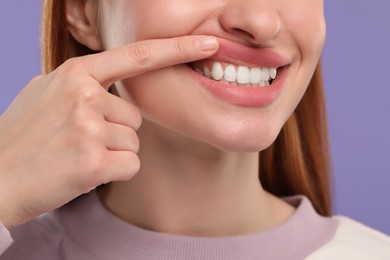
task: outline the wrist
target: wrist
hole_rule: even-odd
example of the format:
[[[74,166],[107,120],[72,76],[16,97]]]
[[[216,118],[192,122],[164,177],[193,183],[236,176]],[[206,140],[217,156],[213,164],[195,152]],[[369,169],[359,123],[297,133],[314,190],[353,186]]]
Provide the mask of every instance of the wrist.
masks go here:
[[[3,199],[0,199],[0,222],[3,226],[9,230],[15,226],[15,224],[13,223],[10,211],[7,206]],[[3,193],[4,192],[0,192],[0,197],[3,198],[5,197]]]
[[[0,200],[0,222],[3,226],[9,230],[17,226],[22,223],[24,222],[22,221],[17,221],[21,219],[15,214],[13,214],[11,209],[6,205],[10,205],[9,203],[5,204],[4,201]]]
[[[10,229],[18,225],[17,219],[19,219],[16,214],[13,214],[14,210],[15,203],[10,197],[12,193],[11,192],[8,188],[3,186],[8,186],[9,188],[9,185],[0,185],[0,222],[3,226],[9,230]],[[0,180],[0,183],[4,184],[5,183]]]

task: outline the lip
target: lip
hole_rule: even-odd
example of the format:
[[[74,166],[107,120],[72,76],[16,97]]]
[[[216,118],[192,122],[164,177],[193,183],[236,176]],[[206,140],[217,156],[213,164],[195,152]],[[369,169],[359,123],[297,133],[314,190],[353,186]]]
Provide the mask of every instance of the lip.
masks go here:
[[[190,75],[207,90],[216,97],[235,105],[246,106],[264,107],[273,103],[278,97],[282,91],[285,82],[288,76],[290,62],[287,58],[272,50],[263,48],[264,49],[256,49],[237,43],[221,39],[220,42],[220,48],[217,53],[209,58],[208,59],[245,66],[268,67],[278,68],[278,75],[271,85],[266,87],[252,87],[236,86],[226,82],[212,80],[196,72],[195,72],[188,63],[187,70]]]
[[[291,63],[290,60],[279,53],[269,48],[254,48],[224,39],[219,39],[220,47],[218,51],[212,56],[207,59],[209,59],[229,63],[246,66],[255,67],[269,67],[276,68],[283,67]]]

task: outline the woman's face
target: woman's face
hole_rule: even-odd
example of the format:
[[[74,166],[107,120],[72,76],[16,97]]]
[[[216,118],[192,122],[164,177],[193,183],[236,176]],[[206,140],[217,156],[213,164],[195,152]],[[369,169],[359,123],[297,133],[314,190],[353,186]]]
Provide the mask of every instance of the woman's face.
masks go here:
[[[199,62],[168,67],[129,79],[117,84],[117,90],[123,98],[131,100],[139,107],[145,119],[188,137],[201,141],[223,150],[238,152],[251,152],[265,149],[274,141],[283,125],[294,110],[306,90],[319,58],[324,43],[325,29],[322,0],[146,0],[117,0],[113,1],[101,1],[101,11],[99,35],[105,50],[141,40],[163,38],[187,35],[212,35],[221,41],[221,48],[217,55]],[[204,74],[205,70],[212,70],[211,80]],[[274,73],[277,68],[277,76],[273,81]]]

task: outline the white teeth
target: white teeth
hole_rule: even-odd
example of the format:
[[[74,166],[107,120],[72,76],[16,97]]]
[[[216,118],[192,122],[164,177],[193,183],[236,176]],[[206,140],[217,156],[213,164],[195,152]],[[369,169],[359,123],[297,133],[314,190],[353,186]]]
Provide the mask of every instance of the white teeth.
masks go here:
[[[270,86],[270,81],[276,78],[278,72],[276,68],[271,68],[263,67],[265,68],[254,67],[240,66],[236,67],[236,66],[232,64],[227,64],[224,70],[221,62],[213,62],[211,71],[207,66],[204,66],[203,71],[199,68],[195,68],[195,71],[204,76],[211,79],[218,81],[222,80],[234,85],[253,87],[258,86],[263,87]]]
[[[277,69],[273,68],[270,68],[270,77],[273,79],[275,79],[277,75]]]
[[[261,77],[261,69],[259,68],[251,68],[250,75],[250,83],[253,84],[259,84],[261,80],[260,81]]]
[[[237,77],[237,72],[235,67],[233,66],[235,65],[230,64],[225,68],[224,77],[225,81],[231,82],[235,82]]]
[[[270,72],[269,68],[262,68],[261,71],[261,75],[260,80],[263,81],[268,81],[270,78]]]
[[[269,81],[261,81],[259,85],[261,86],[259,87],[265,87],[270,85]]]
[[[237,70],[237,82],[241,84],[246,84],[250,83],[250,71],[249,67],[241,66],[239,66]]]
[[[216,80],[220,80],[224,77],[224,73],[223,69],[222,64],[218,62],[214,62],[211,73],[211,76]]]

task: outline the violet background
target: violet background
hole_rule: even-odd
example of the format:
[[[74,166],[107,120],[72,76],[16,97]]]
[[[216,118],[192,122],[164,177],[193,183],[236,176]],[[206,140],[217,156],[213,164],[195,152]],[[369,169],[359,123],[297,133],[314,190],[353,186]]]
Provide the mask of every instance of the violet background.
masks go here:
[[[390,57],[390,0],[349,0],[325,0],[328,34],[323,59],[328,109],[329,126],[336,184],[335,209],[336,214],[346,215],[384,232],[390,235],[390,173],[390,116],[390,86],[389,82],[390,68],[389,63]],[[0,8],[0,114],[4,111],[17,94],[33,76],[40,73],[40,49],[39,45],[40,9],[40,1],[0,1]]]

